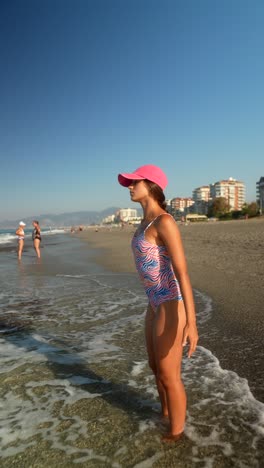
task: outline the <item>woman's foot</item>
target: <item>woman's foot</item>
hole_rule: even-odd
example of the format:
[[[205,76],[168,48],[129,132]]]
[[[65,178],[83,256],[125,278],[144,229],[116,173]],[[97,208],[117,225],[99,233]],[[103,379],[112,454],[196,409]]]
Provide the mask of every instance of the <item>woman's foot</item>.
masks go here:
[[[178,434],[173,435],[175,434],[168,433],[162,436],[162,441],[168,443],[174,442],[178,442],[183,437],[184,433],[185,432],[182,432]]]

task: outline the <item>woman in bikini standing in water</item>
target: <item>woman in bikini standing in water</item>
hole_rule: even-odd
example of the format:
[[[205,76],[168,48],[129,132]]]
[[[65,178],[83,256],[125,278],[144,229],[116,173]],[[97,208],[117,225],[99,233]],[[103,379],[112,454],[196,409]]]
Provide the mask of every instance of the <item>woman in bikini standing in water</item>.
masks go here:
[[[165,197],[163,191],[167,184],[167,177],[159,167],[152,165],[145,165],[128,174],[124,173],[118,175],[118,180],[121,185],[129,189],[131,200],[141,204],[144,216],[140,226],[135,233],[132,242],[135,264],[149,300],[145,323],[145,333],[149,364],[155,376],[163,414],[169,418],[170,426],[170,432],[162,438],[166,441],[177,441],[183,434],[186,416],[186,394],[181,378],[181,366],[183,347],[189,342],[188,358],[192,355],[196,348],[198,337],[193,296],[180,234],[174,218],[166,210]]]
[[[24,246],[24,241],[25,237],[24,228],[26,225],[23,221],[21,221],[17,230],[16,229],[16,233],[18,241],[18,250],[17,252],[18,256],[18,260],[21,260]]]
[[[34,227],[34,229],[32,233],[32,238],[34,247],[38,258],[40,258],[40,249],[41,235],[39,223],[39,222],[35,220],[31,223]]]

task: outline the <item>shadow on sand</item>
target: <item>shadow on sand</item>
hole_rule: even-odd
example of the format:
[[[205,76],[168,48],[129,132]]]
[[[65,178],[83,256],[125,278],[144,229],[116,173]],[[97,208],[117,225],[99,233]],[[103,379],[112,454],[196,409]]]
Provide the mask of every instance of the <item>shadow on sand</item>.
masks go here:
[[[155,400],[147,398],[133,389],[125,383],[112,381],[97,373],[90,369],[87,362],[81,358],[78,354],[71,350],[66,349],[68,345],[59,340],[54,337],[47,338],[38,334],[37,330],[24,327],[18,322],[5,322],[1,319],[0,328],[2,332],[0,336],[10,343],[18,348],[22,348],[30,352],[34,351],[46,357],[48,369],[50,369],[56,379],[68,380],[70,384],[90,393],[99,394],[101,398],[111,405],[116,407],[129,414],[137,415],[141,418],[149,418],[153,417],[153,407],[156,412],[159,405]],[[33,336],[37,334],[39,339]],[[52,345],[49,341],[53,341]]]

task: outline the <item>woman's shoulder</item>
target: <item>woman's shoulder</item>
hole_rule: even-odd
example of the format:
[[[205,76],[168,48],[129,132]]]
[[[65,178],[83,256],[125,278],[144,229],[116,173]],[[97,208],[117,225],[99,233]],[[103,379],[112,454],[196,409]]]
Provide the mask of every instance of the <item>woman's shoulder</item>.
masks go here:
[[[176,225],[175,219],[173,217],[170,213],[166,212],[159,214],[158,217],[156,219],[157,224],[160,225],[172,225],[170,224]]]
[[[169,213],[163,212],[157,219],[157,224],[156,224],[158,232],[167,231],[169,230],[178,231],[178,227],[176,222],[172,215]]]

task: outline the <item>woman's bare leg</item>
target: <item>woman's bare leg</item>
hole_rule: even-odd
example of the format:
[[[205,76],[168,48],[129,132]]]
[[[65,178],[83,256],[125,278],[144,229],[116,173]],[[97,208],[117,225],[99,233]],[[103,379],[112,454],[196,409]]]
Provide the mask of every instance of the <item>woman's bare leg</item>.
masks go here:
[[[24,247],[24,242],[21,238],[18,242],[18,258],[20,261],[22,257],[23,245]]]
[[[166,417],[168,416],[168,410],[166,398],[166,394],[165,389],[160,381],[157,376],[157,370],[156,363],[155,354],[153,346],[153,330],[155,318],[155,314],[153,310],[149,304],[147,311],[145,321],[145,336],[148,355],[149,365],[152,370],[156,380],[157,389],[158,391],[161,404],[162,411],[162,415]]]
[[[184,306],[182,301],[169,301],[160,305],[155,317],[153,332],[153,342],[155,353],[155,360],[157,372],[157,376],[162,385],[165,390],[171,429],[170,437],[177,436],[183,432],[185,423],[186,413],[186,393],[181,378],[182,345],[183,331],[186,321]]]
[[[34,247],[38,258],[40,258],[40,240],[38,239],[34,239]]]

